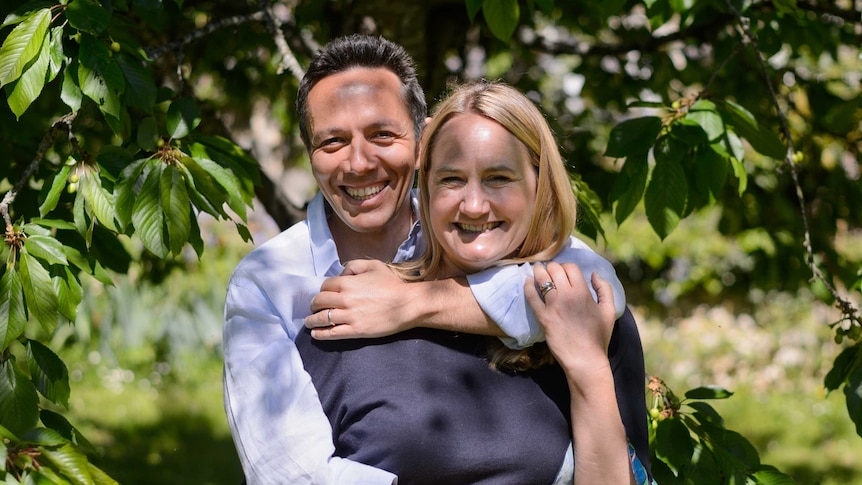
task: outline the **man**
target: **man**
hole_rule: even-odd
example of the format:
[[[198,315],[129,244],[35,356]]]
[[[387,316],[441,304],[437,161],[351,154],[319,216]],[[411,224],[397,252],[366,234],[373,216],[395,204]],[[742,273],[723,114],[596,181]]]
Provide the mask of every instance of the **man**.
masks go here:
[[[320,191],[309,206],[307,220],[296,225],[251,252],[235,269],[227,291],[224,334],[225,372],[225,410],[248,484],[369,483],[393,484],[392,473],[333,456],[332,430],[294,343],[325,278],[343,274],[342,262],[371,258],[383,261],[398,261],[412,258],[422,250],[412,190],[419,135],[426,116],[426,106],[412,60],[400,46],[379,38],[358,35],[334,40],[314,59],[300,85],[297,103],[301,132]],[[513,345],[528,345],[542,337],[534,320],[529,319],[522,290],[523,280],[517,268],[506,268],[478,275],[470,288],[463,279],[404,284],[384,270],[357,276],[359,282],[373,276],[375,283],[358,288],[343,277],[338,280],[336,299],[348,294],[363,297],[368,311],[348,313],[332,304],[311,318],[308,326],[326,325],[315,330],[315,337],[380,336],[420,325],[472,333],[503,336]],[[616,281],[615,301],[623,302],[622,291],[610,265],[597,256],[595,267],[581,267],[586,275],[598,270],[608,281]],[[368,262],[350,264],[347,273],[363,273],[376,267]],[[371,313],[372,301],[376,304],[378,319]]]

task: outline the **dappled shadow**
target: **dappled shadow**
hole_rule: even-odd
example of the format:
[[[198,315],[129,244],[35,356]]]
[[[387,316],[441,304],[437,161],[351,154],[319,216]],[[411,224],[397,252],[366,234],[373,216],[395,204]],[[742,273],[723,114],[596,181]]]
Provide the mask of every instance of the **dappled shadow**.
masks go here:
[[[102,426],[102,430],[113,437],[112,444],[104,446],[99,457],[93,457],[92,461],[123,485],[191,485],[238,485],[242,480],[241,468],[230,436],[214,433],[208,420],[202,416],[169,411],[159,422],[152,425],[134,427],[108,428]]]

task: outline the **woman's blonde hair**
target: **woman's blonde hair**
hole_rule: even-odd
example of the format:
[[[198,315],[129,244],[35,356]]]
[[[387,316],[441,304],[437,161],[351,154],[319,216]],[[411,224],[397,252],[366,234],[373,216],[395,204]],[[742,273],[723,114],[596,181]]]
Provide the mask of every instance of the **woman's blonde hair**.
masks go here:
[[[500,82],[478,81],[454,87],[434,111],[430,122],[423,131],[420,144],[418,184],[420,217],[427,244],[426,250],[418,259],[397,266],[404,279],[416,281],[436,277],[441,265],[443,250],[430,222],[429,173],[433,153],[440,129],[449,121],[459,115],[470,113],[479,115],[498,123],[518,139],[526,148],[538,175],[536,201],[526,237],[515,254],[510,258],[495,263],[495,265],[549,260],[563,248],[574,227],[576,215],[576,202],[569,177],[554,136],[544,116],[533,102],[517,89]],[[516,370],[523,370],[537,365],[517,364],[521,360],[531,361],[541,356],[529,357],[539,349],[512,351],[501,344],[497,338],[492,340],[500,345],[498,351],[492,352],[492,364]]]

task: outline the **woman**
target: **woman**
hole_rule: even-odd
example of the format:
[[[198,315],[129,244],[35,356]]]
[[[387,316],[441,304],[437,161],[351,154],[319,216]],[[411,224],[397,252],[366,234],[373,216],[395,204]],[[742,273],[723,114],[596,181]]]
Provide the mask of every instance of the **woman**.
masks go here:
[[[484,359],[486,341],[480,337],[419,328],[383,339],[319,342],[304,335],[296,340],[334,429],[336,454],[395,472],[400,483],[590,483],[632,483],[641,469],[635,459],[633,474],[606,353],[615,314],[610,286],[596,276],[592,277],[599,304],[595,303],[577,266],[551,264],[535,268],[535,280],[541,284],[541,295],[531,280],[526,284],[527,297],[545,331],[548,344],[559,364],[516,373],[493,372]],[[408,278],[415,280],[463,275],[497,264],[548,260],[567,245],[575,214],[575,203],[563,164],[548,125],[534,105],[518,91],[501,84],[481,83],[459,87],[442,102],[422,138],[419,173],[420,217],[429,245],[422,258],[398,269]],[[565,451],[571,440],[575,443],[574,473],[571,450]]]

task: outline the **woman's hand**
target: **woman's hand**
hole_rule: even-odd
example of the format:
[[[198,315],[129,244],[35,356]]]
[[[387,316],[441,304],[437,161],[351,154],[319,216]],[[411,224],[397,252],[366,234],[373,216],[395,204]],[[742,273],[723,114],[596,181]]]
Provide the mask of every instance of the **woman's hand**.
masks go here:
[[[546,266],[534,265],[534,280],[528,279],[525,285],[525,295],[546,335],[547,344],[558,361],[568,373],[577,371],[578,375],[593,370],[603,370],[608,368],[607,351],[615,319],[612,287],[596,273],[592,273],[591,282],[598,296],[598,302],[593,300],[584,278],[577,265],[568,263],[562,265],[550,261]],[[553,284],[553,289],[547,290],[543,300],[538,287],[549,282]]]
[[[625,431],[619,414],[612,373],[607,355],[607,350],[615,320],[612,288],[594,272],[590,280],[598,295],[598,302],[594,301],[579,268],[573,264],[561,265],[551,262],[545,267],[534,265],[535,282],[529,278],[524,288],[526,296],[545,332],[548,345],[565,372],[570,389],[572,433],[575,452],[575,485],[600,483],[617,484],[633,484],[634,477],[629,463]],[[552,289],[542,291],[544,298],[538,289],[549,282],[553,283]]]

